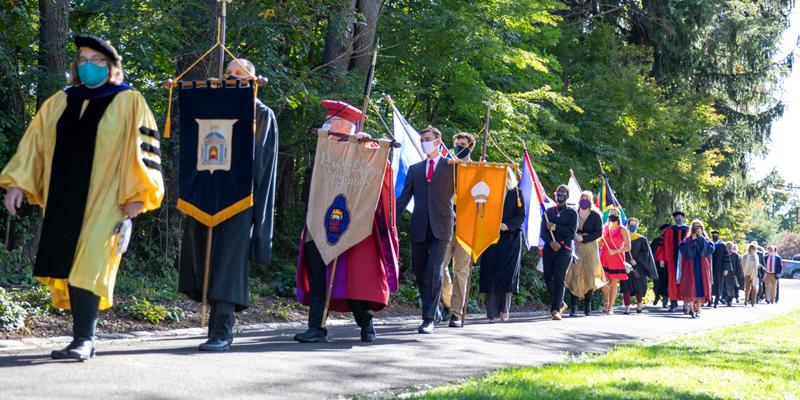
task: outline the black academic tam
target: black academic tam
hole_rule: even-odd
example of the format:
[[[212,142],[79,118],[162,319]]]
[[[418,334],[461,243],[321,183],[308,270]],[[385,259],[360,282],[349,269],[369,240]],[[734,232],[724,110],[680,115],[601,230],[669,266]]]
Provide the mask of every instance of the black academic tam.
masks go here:
[[[107,42],[99,37],[92,35],[76,35],[74,38],[74,42],[77,48],[86,47],[102,53],[113,61],[120,62],[121,58],[115,49]]]

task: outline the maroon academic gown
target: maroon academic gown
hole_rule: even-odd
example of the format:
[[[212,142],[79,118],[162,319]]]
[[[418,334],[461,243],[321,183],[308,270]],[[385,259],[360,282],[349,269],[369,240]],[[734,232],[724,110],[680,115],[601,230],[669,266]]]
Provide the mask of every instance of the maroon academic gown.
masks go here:
[[[391,164],[387,163],[379,201],[377,206],[371,235],[339,256],[329,309],[340,312],[351,312],[349,300],[360,300],[368,302],[372,310],[379,311],[387,306],[390,293],[398,291],[399,261],[399,244],[395,220],[395,195],[392,183],[392,173]],[[304,247],[306,231],[305,227],[301,237],[296,278],[296,297],[303,305],[310,305],[309,287]],[[330,282],[332,263],[327,266],[326,289]]]
[[[656,262],[664,262],[666,266],[668,285],[668,292],[669,300],[676,301],[681,299],[677,278],[678,258],[679,245],[686,236],[689,227],[685,225],[681,226],[674,225],[664,231],[662,235],[662,239],[656,251]]]

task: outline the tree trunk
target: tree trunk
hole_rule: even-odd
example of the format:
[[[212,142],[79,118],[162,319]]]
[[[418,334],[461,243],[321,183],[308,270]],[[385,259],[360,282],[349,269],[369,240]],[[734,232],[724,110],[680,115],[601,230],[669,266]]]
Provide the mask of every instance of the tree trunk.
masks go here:
[[[337,4],[333,6],[328,22],[325,51],[323,58],[323,65],[327,66],[327,71],[334,74],[348,71],[351,55],[353,51],[354,15],[356,8],[356,0],[338,0]]]
[[[367,73],[371,64],[372,54],[378,21],[381,9],[383,4],[383,0],[358,0],[358,12],[363,16],[363,20],[359,21],[355,26],[354,35],[355,42],[353,47],[353,51],[351,69],[363,73]]]
[[[38,64],[40,69],[39,74],[37,96],[37,109],[46,99],[65,85],[65,73],[69,65],[65,52],[68,38],[68,21],[70,0],[39,0],[40,17],[39,30],[39,53]]]
[[[177,74],[185,71],[197,58],[208,50],[216,41],[216,31],[219,8],[216,0],[203,0],[200,7],[186,3],[185,8],[180,11],[182,25],[190,28],[185,38],[186,48],[192,52],[178,55],[177,62]],[[216,49],[184,76],[181,80],[204,80],[211,77],[218,77],[219,53]]]

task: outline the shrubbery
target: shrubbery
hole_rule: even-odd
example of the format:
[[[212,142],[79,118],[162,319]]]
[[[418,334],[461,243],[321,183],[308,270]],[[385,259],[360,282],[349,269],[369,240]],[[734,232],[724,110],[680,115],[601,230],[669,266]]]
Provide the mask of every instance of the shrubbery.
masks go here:
[[[184,311],[177,307],[172,307],[168,308],[162,305],[151,302],[145,299],[138,299],[134,298],[129,302],[121,307],[133,318],[142,321],[148,322],[156,325],[166,321],[172,322],[176,322],[185,317]]]

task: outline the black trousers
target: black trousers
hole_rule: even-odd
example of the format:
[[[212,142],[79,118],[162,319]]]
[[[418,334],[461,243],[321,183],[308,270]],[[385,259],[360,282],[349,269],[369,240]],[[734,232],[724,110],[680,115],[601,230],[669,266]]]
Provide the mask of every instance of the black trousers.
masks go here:
[[[68,287],[73,323],[73,339],[77,341],[93,341],[95,336],[96,327],[98,316],[100,298],[91,291],[71,286]]]
[[[657,270],[660,279],[654,282],[654,292],[657,299],[660,296],[663,301],[667,301],[669,296],[668,291],[668,282],[666,268],[661,268],[659,265]]]
[[[213,301],[211,304],[211,308],[209,321],[208,334],[208,339],[216,338],[226,340],[232,340],[233,336],[232,328],[233,328],[235,321],[235,304],[230,302],[220,301]]]
[[[440,301],[444,267],[444,257],[450,242],[436,239],[428,227],[429,233],[426,241],[419,243],[412,243],[412,265],[416,278],[416,282],[422,301],[422,319],[426,322],[433,321]]]
[[[327,333],[327,331],[322,325],[325,301],[327,289],[326,284],[326,266],[316,245],[313,241],[305,242],[305,252],[308,268],[308,273],[310,304],[308,325],[309,329],[316,329]],[[356,322],[362,329],[371,325],[373,314],[368,302],[357,300],[350,300],[349,303]]]
[[[565,277],[567,270],[572,258],[572,252],[563,247],[554,254],[552,250],[549,246],[544,248],[543,257],[543,267],[544,277],[551,299],[550,311],[557,311],[562,308],[565,291]]]

